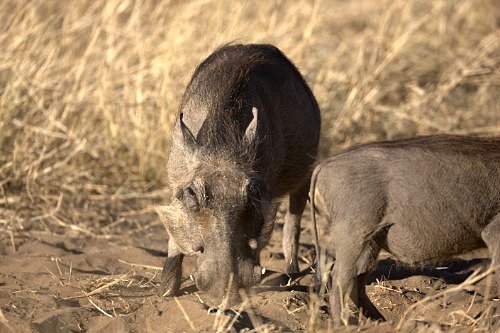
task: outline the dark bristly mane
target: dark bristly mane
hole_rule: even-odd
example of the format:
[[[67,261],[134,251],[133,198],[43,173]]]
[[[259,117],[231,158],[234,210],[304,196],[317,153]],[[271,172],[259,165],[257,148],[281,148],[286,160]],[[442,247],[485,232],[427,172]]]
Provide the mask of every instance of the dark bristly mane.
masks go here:
[[[232,45],[228,44],[219,48],[197,67],[184,95],[181,107],[185,104],[187,99],[195,92],[202,93],[207,98],[206,102],[213,108],[231,109],[241,103],[242,94],[248,81],[251,76],[261,74],[272,80],[273,72],[269,71],[269,66],[265,66],[281,63],[284,57],[280,51],[271,45]],[[274,80],[280,80],[276,76]]]
[[[282,72],[274,70],[277,65],[282,64],[285,57],[280,50],[271,45],[238,45],[228,44],[219,48],[197,67],[183,97],[181,109],[185,106],[191,96],[202,96],[204,105],[208,110],[207,116],[197,135],[197,143],[213,152],[214,148],[227,155],[233,155],[237,157],[246,156],[250,159],[256,158],[252,146],[246,145],[243,139],[243,134],[252,116],[251,110],[253,106],[249,104],[248,97],[249,81],[257,78],[265,80],[278,87],[285,78]],[[309,94],[312,102],[316,103],[314,98],[303,78],[294,65],[288,61],[287,66],[298,75]]]

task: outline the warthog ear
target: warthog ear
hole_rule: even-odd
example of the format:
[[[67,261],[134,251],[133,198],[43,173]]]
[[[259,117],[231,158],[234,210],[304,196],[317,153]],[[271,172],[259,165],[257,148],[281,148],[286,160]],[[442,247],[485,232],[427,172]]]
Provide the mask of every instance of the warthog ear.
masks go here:
[[[245,131],[245,137],[248,143],[253,143],[256,137],[257,130],[258,114],[258,110],[255,106],[252,109],[253,118]]]
[[[183,142],[185,146],[192,149],[196,148],[197,144],[196,139],[190,130],[183,121],[183,114],[182,111],[179,115],[179,121],[182,137]]]

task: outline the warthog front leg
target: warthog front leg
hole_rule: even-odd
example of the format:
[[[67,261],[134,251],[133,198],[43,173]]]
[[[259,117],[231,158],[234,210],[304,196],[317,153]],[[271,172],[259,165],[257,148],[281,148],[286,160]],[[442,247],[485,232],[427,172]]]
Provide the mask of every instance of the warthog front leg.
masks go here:
[[[182,272],[182,263],[184,255],[180,252],[172,239],[169,239],[168,246],[168,255],[163,268],[159,290],[160,296],[171,296],[175,295],[179,292],[181,284]]]
[[[285,260],[285,271],[287,274],[292,273],[296,273],[299,271],[298,262],[298,251],[300,232],[300,220],[307,201],[307,197],[309,182],[307,185],[295,192],[289,194],[289,207],[285,218],[285,222],[283,232],[283,249]]]

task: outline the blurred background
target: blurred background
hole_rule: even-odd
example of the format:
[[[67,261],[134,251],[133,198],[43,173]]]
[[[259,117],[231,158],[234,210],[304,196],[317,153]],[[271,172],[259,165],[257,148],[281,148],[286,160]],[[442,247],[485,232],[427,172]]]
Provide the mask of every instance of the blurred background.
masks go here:
[[[380,139],[393,139],[433,133],[500,135],[500,29],[500,9],[496,0],[292,1],[237,1],[223,0],[161,1],[96,0],[80,1],[2,0],[0,8],[0,232],[11,237],[20,230],[37,230],[79,236],[86,235],[104,237],[126,230],[144,230],[159,223],[152,213],[151,204],[166,199],[165,167],[171,135],[170,131],[184,89],[197,65],[217,47],[225,43],[272,43],[278,47],[297,65],[315,94],[322,111],[322,157],[355,144]]]

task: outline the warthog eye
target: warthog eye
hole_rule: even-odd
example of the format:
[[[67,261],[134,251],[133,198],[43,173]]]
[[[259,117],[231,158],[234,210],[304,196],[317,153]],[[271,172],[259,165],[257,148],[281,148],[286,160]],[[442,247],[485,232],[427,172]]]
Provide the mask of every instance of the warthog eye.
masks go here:
[[[189,196],[194,196],[195,198],[196,194],[194,190],[193,190],[191,186],[186,189],[187,193]]]
[[[246,188],[247,197],[249,201],[260,201],[265,193],[266,186],[263,182],[256,180],[251,180],[248,184]]]
[[[190,209],[197,210],[199,207],[197,196],[195,190],[191,187],[193,186],[189,186],[184,188],[183,193],[183,200],[186,206]]]

